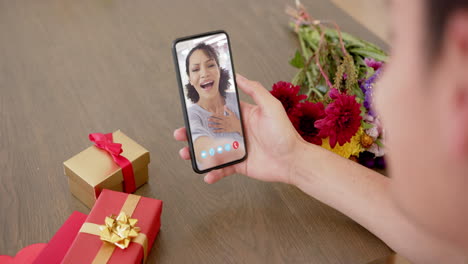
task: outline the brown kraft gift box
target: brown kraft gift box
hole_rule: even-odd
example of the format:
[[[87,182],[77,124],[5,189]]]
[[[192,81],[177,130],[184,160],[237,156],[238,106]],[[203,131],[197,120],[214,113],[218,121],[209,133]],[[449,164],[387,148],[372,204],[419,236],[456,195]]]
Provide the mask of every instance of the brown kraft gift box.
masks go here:
[[[102,189],[108,189],[122,192],[124,189],[122,168],[116,163],[108,152],[93,145],[64,162],[64,171],[67,176],[71,193],[86,205],[91,208],[94,204]],[[119,154],[129,160],[132,165],[136,189],[148,181],[148,165],[150,161],[150,156],[148,151],[119,130],[112,134],[113,142],[122,144],[123,153]]]

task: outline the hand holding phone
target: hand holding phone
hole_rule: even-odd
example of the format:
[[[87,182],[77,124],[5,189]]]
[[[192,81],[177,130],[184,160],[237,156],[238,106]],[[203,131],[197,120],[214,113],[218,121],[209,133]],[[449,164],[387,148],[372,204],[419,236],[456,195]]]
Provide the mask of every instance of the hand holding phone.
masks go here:
[[[283,182],[293,184],[293,176],[288,174],[294,170],[295,162],[301,159],[304,142],[293,127],[281,103],[268,92],[262,85],[255,81],[251,81],[240,75],[236,75],[236,82],[239,88],[252,98],[255,102],[255,106],[245,102],[241,102],[242,110],[241,108],[246,134],[246,139],[249,151],[248,158],[243,162],[234,164],[231,166],[210,171],[204,178],[205,183],[214,183],[225,177],[237,173],[243,174],[256,179],[264,181]],[[182,127],[174,131],[174,136],[177,141],[188,142],[188,135],[186,127]],[[180,157],[185,160],[191,160],[192,157],[188,146],[182,148],[179,152]],[[239,147],[239,144],[234,143],[232,147]]]

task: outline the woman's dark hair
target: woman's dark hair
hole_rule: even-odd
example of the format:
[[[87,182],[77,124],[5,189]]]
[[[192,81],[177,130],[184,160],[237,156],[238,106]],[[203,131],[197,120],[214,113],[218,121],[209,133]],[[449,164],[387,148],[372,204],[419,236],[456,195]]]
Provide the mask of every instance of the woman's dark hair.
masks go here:
[[[226,90],[229,88],[230,84],[229,80],[230,76],[229,75],[229,71],[225,69],[220,67],[218,55],[217,51],[213,47],[202,42],[198,44],[193,48],[191,49],[186,58],[186,64],[185,62],[187,76],[190,78],[189,69],[189,61],[192,54],[197,50],[202,50],[210,59],[214,59],[217,65],[220,70],[219,91],[222,97],[226,98]],[[194,86],[189,83],[185,85],[187,92],[187,96],[193,103],[197,103],[199,99],[199,95]]]
[[[450,17],[452,15],[457,11],[463,9],[468,9],[468,0],[426,0],[426,17],[427,25],[426,29],[430,47],[429,52],[433,54],[437,54],[439,52],[442,45],[444,32],[445,28]]]

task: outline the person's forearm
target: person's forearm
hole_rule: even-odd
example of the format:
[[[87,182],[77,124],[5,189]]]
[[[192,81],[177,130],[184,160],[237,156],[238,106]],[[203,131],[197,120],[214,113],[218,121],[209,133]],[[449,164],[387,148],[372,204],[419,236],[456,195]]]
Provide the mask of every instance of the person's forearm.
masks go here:
[[[301,190],[345,214],[378,236],[396,251],[418,263],[441,263],[442,258],[447,263],[457,263],[458,258],[447,260],[447,257],[456,257],[455,250],[430,236],[408,220],[400,209],[396,207],[391,197],[389,187],[390,179],[347,159],[341,157],[320,147],[303,142],[299,146],[294,164],[291,170],[290,180]]]

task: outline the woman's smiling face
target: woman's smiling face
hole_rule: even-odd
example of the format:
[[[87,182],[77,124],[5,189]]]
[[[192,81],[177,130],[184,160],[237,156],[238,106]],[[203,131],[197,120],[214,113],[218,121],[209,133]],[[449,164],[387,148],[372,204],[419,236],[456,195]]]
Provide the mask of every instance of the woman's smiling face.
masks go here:
[[[192,53],[189,59],[189,76],[190,84],[194,86],[200,97],[200,99],[206,100],[207,99],[211,99],[219,95],[219,88],[220,72],[219,65],[217,65],[216,60],[207,56],[203,50],[199,49]]]

